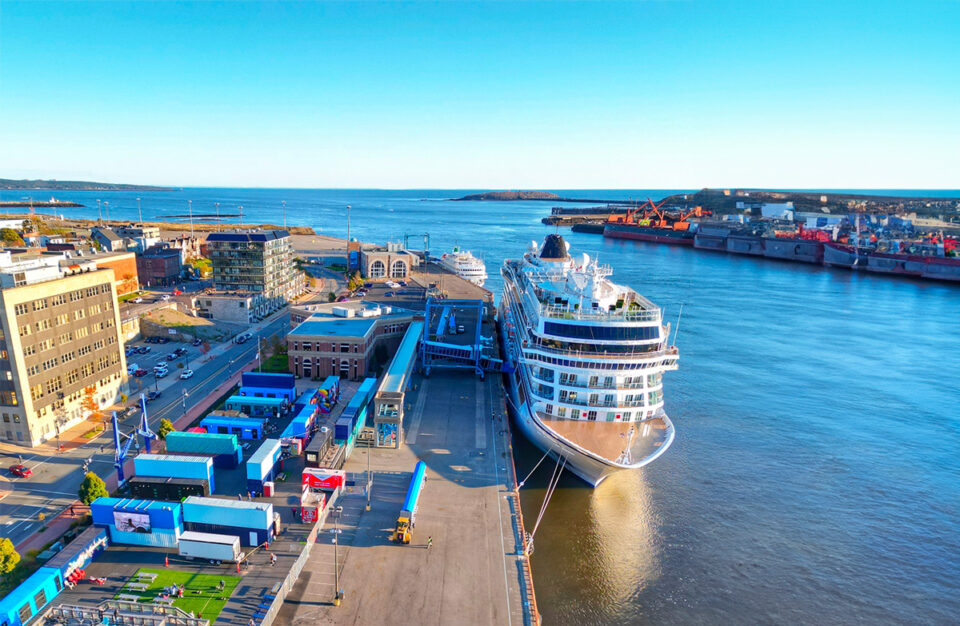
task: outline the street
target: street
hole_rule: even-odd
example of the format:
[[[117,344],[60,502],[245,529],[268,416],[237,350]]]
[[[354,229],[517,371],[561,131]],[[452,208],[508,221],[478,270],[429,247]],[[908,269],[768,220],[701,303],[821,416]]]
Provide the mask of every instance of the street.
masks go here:
[[[77,491],[85,473],[82,467],[85,461],[90,460],[90,470],[105,478],[114,471],[113,432],[110,428],[78,448],[55,452],[55,445],[45,447],[43,452],[6,443],[0,446],[0,536],[10,538],[15,545],[35,532],[43,524],[36,517],[42,512],[49,518],[56,516],[77,499]],[[180,381],[176,361],[170,362],[170,376],[160,381],[161,396],[146,405],[151,431],[156,431],[162,418],[175,420],[184,414],[184,390],[187,410],[211,393],[232,373],[256,357],[257,338],[243,344],[227,343],[214,345],[208,354],[201,355],[198,348],[179,343],[154,344],[150,353],[131,355],[127,362],[136,362],[152,372],[142,379],[144,394],[155,387],[152,369],[160,354],[168,353],[177,346],[187,346],[189,351],[189,367],[194,370],[194,377]],[[289,314],[286,308],[267,320],[250,328],[250,332],[266,337],[276,334],[284,336],[288,330]],[[33,477],[26,479],[12,477],[6,468],[19,462],[20,455],[23,463],[33,471]],[[120,431],[130,433],[139,423],[140,417],[138,413],[121,422]],[[131,393],[127,405],[139,402],[139,394]],[[130,377],[131,385],[136,391],[137,379]]]

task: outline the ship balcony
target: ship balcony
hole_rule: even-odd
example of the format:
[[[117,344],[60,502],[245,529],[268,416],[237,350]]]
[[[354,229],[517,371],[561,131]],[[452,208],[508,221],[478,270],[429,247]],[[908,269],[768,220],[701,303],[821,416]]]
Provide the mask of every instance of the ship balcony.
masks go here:
[[[537,351],[572,358],[596,358],[620,360],[632,360],[641,359],[654,361],[668,357],[664,362],[676,362],[677,352],[675,348],[653,351],[607,352],[563,349],[550,347],[540,344],[521,345],[524,352],[531,351]]]
[[[615,464],[627,467],[636,467],[650,462],[668,448],[674,437],[674,427],[666,414],[660,411],[653,417],[637,422],[609,422],[563,419],[538,411],[536,415],[539,422],[548,430],[568,444]]]

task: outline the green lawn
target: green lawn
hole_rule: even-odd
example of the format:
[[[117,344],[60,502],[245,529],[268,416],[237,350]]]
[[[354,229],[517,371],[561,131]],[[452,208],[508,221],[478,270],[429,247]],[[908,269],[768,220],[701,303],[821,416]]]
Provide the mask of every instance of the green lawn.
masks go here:
[[[137,297],[141,295],[142,291],[136,291],[118,297],[118,301],[122,302],[126,302]]]
[[[265,360],[262,365],[262,371],[272,373],[289,373],[288,357],[287,354],[273,354],[270,358]]]
[[[146,591],[122,590],[121,592],[140,596],[142,602],[151,602],[153,598],[162,595],[164,587],[172,585],[184,585],[184,598],[175,600],[174,606],[187,612],[198,613],[213,624],[232,593],[241,580],[240,576],[197,574],[163,569],[141,568],[137,573],[154,573],[158,576]],[[226,582],[223,592],[216,590],[220,580]],[[136,574],[127,582],[137,582]]]

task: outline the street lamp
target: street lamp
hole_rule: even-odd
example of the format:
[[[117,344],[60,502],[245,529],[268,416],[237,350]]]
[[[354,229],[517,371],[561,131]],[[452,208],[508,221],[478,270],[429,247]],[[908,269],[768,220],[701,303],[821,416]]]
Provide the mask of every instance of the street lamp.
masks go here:
[[[366,511],[371,511],[371,501],[372,481],[371,466],[372,446],[372,442],[368,440],[367,443],[367,483],[366,487],[367,495]]]
[[[136,198],[138,205],[138,213],[139,221],[142,226],[143,220],[142,221],[141,202],[141,198],[137,197],[139,198]]]
[[[189,395],[186,389],[182,389],[182,397],[183,415],[185,418],[187,409],[186,406],[186,400],[188,395]]]
[[[335,524],[334,537],[335,563],[335,589],[334,606],[340,606],[342,596],[339,581],[339,563],[338,559],[339,529],[339,518],[343,508],[342,506],[337,506],[334,510],[335,515],[334,520]]]

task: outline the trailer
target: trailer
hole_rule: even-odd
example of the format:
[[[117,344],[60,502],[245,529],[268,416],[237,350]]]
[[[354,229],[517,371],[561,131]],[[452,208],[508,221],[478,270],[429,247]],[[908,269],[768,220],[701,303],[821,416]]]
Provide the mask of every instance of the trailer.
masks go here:
[[[395,531],[392,540],[398,543],[409,544],[412,537],[412,529],[415,525],[418,503],[425,480],[425,464],[422,460],[416,464],[401,511],[397,519]]]
[[[185,531],[180,537],[178,547],[179,555],[189,559],[199,558],[208,560],[212,563],[219,564],[223,562],[236,562],[242,559],[244,555],[240,549],[240,541],[238,536],[191,531]]]

